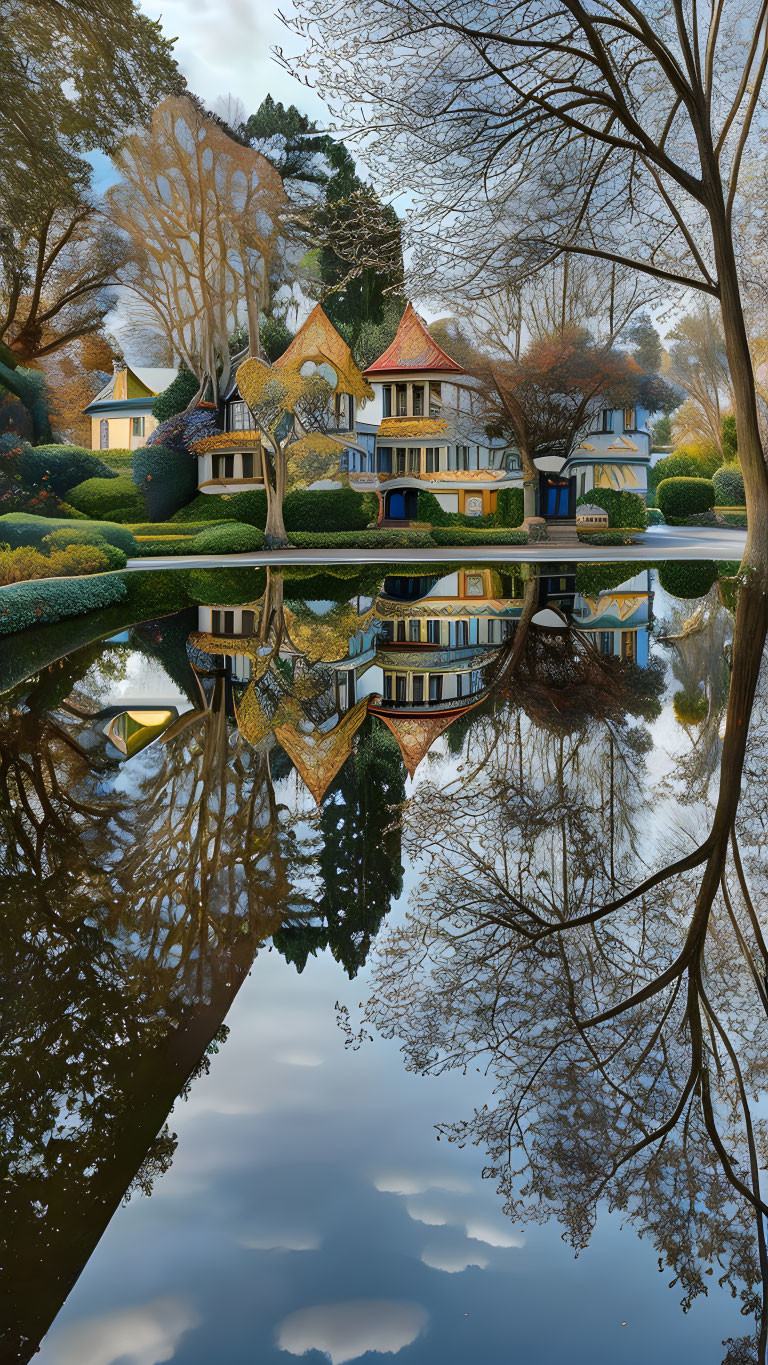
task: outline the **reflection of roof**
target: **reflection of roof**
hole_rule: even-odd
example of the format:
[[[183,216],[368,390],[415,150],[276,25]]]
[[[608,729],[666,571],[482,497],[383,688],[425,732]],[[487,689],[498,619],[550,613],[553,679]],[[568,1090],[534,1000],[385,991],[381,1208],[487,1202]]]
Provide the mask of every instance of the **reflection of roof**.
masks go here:
[[[288,720],[275,726],[275,737],[291,760],[319,807],[325,792],[353,750],[354,736],[365,718],[368,707],[368,698],[364,697],[346,714],[332,730],[324,732],[313,726],[302,717],[300,709],[288,698],[281,708],[280,716],[288,715]]]
[[[288,607],[284,607],[285,628],[292,645],[311,663],[337,663],[350,657],[350,642],[367,629],[374,616],[373,603],[366,611],[359,613],[353,603],[339,603],[326,615],[310,615],[291,611]]]
[[[407,771],[412,778],[418,766],[436,740],[459,715],[463,715],[479,703],[474,702],[460,709],[436,715],[405,716],[391,716],[378,711],[376,713],[392,732],[400,748]]]
[[[256,680],[252,678],[239,699],[235,694],[234,701],[235,715],[239,731],[243,739],[256,746],[270,733],[271,724],[269,719],[264,712],[258,697],[255,684]]]
[[[339,390],[360,399],[370,399],[373,395],[355,362],[350,348],[327,317],[320,304],[317,304],[284,353],[274,364],[274,368],[299,368],[306,362],[325,363],[331,366],[339,379]]]
[[[380,438],[388,437],[405,439],[434,438],[444,435],[448,428],[448,424],[445,420],[426,417],[395,417],[383,419],[378,432]]]
[[[425,324],[409,302],[406,308],[393,341],[383,354],[364,371],[366,376],[398,370],[420,370],[460,374],[466,373],[463,368],[450,358],[430,335]]]

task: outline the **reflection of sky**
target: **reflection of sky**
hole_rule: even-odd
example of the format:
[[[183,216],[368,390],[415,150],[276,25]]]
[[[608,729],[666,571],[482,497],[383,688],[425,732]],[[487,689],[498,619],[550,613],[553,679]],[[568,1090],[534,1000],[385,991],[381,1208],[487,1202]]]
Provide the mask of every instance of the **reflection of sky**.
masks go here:
[[[263,950],[228,1017],[229,1039],[168,1122],[180,1139],[173,1164],[148,1200],[137,1195],[117,1214],[43,1346],[40,1365],[148,1365],[171,1360],[181,1365],[287,1365],[294,1356],[314,1365],[398,1356],[407,1365],[638,1365],[719,1364],[722,1339],[744,1332],[737,1305],[716,1291],[683,1316],[676,1291],[657,1270],[657,1251],[603,1209],[591,1246],[576,1260],[556,1224],[518,1226],[505,1218],[491,1183],[481,1180],[484,1154],[436,1139],[435,1123],[456,1121],[490,1098],[490,1083],[478,1074],[421,1078],[405,1071],[396,1043],[380,1039],[346,1051],[333,1003],[348,1006],[354,1030],[367,994],[365,972],[351,984],[328,954],[310,960],[301,976],[275,952]],[[658,747],[648,758],[654,783],[662,778],[683,739],[668,706],[652,728]],[[459,762],[440,740],[418,776],[445,781],[456,775]],[[404,898],[415,888],[416,872],[407,870]],[[280,785],[282,795],[295,780],[293,774]]]
[[[351,1360],[350,1347],[397,1354],[414,1365],[573,1363],[720,1362],[720,1340],[741,1330],[737,1309],[723,1298],[698,1304],[686,1318],[656,1267],[656,1252],[604,1214],[590,1248],[576,1261],[556,1226],[520,1228],[505,1220],[493,1189],[481,1180],[482,1153],[436,1142],[434,1123],[462,1116],[487,1094],[480,1076],[423,1078],[404,1072],[396,1045],[378,1039],[357,1052],[346,1051],[332,1008],[338,998],[357,1016],[365,991],[362,979],[350,984],[329,956],[310,961],[301,977],[274,952],[263,951],[229,1016],[230,1038],[169,1121],[180,1142],[173,1165],[150,1199],[136,1197],[116,1216],[41,1351],[41,1365],[148,1365],[172,1359],[180,1365],[278,1365],[305,1349],[311,1362]],[[103,1323],[119,1323],[110,1347],[102,1349]],[[133,1339],[124,1327],[136,1320]]]

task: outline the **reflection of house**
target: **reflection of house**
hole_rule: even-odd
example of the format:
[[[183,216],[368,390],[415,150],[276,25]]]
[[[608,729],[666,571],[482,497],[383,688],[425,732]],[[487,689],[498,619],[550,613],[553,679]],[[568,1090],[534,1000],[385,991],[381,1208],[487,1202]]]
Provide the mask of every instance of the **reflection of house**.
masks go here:
[[[462,570],[439,579],[388,578],[375,608],[384,628],[377,650],[383,673],[382,697],[371,704],[372,713],[379,716],[396,737],[411,777],[437,737],[459,716],[479,704],[488,694],[488,673],[499,648],[511,637],[522,610],[522,583],[511,585],[517,596],[506,594],[495,570]]]
[[[648,664],[651,614],[650,574],[645,569],[617,587],[598,592],[595,596],[575,595],[573,607],[574,622],[582,632],[588,635],[602,654],[618,656],[644,666]]]
[[[164,391],[176,377],[178,370],[170,368],[125,367],[116,370],[109,381],[84,410],[91,418],[91,449],[135,449],[144,445],[147,438],[158,424],[152,413],[152,407],[157,396]]]
[[[165,731],[178,714],[176,708],[146,707],[140,709],[128,709],[119,712],[109,721],[106,731],[109,741],[125,758],[130,758],[148,746]]]
[[[417,515],[417,495],[420,488],[434,493],[444,510],[478,516],[495,510],[498,488],[521,483],[519,458],[501,442],[490,442],[479,419],[475,380],[433,340],[423,322],[409,303],[392,344],[364,373],[375,394],[358,429],[358,449],[349,452],[349,478],[353,488],[378,492],[383,517],[393,520],[414,520]]]
[[[273,366],[278,372],[296,370],[304,377],[315,374],[327,382],[332,391],[331,409],[322,425],[324,434],[339,438],[339,455],[344,449],[343,436],[356,441],[357,404],[369,397],[371,392],[354,361],[352,351],[317,304],[286,350]],[[263,486],[260,435],[254,428],[250,411],[233,379],[222,405],[220,416],[223,434],[199,441],[195,448],[198,459],[198,485],[203,492],[222,493]],[[247,356],[243,353],[234,360],[233,369]]]

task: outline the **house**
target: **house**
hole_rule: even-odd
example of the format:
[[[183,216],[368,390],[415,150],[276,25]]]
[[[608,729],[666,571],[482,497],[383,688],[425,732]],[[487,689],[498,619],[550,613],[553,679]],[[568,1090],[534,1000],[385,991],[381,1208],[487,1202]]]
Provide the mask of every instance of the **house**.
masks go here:
[[[559,455],[541,456],[534,461],[540,472],[539,514],[551,520],[574,519],[577,498],[595,489],[604,488],[635,492],[645,499],[647,492],[647,473],[651,460],[651,438],[648,424],[651,414],[643,407],[636,405],[623,409],[603,409],[595,414],[588,430],[566,458]]]
[[[157,396],[166,390],[179,373],[176,368],[154,368],[125,366],[116,369],[109,381],[84,410],[91,419],[91,449],[96,450],[140,448],[158,424],[152,413],[152,407]]]
[[[334,393],[324,429],[327,434],[339,438],[340,453],[345,449],[344,438],[355,443],[358,406],[371,397],[371,390],[354,361],[351,350],[318,304],[313,309],[282,356],[273,364],[276,371],[298,370],[304,377],[315,372],[328,383]],[[198,486],[202,492],[227,493],[263,486],[260,433],[254,428],[250,411],[241,397],[235,376],[223,400],[220,416],[223,434],[200,441],[196,447],[198,462]],[[244,353],[233,360],[233,371],[248,356]]]
[[[502,441],[491,441],[480,424],[476,381],[434,341],[422,320],[409,302],[392,343],[363,373],[374,393],[373,401],[361,408],[356,447],[349,450],[349,485],[360,491],[375,490],[380,500],[380,520],[407,521],[416,519],[419,489],[433,493],[444,510],[478,516],[495,511],[499,487],[523,486],[519,456]]]

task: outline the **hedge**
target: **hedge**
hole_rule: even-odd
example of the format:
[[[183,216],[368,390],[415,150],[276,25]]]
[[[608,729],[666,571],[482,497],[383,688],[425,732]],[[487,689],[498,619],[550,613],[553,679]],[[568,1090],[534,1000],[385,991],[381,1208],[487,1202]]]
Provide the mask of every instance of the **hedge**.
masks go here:
[[[718,564],[714,561],[673,561],[662,564],[659,568],[659,582],[661,587],[672,596],[684,599],[700,598],[706,595],[718,577]]]
[[[124,449],[115,449],[113,450],[106,450],[101,453],[101,458],[108,468],[113,470],[117,473],[122,474],[126,473],[130,474],[132,470],[135,451]]]
[[[11,513],[0,516],[0,543],[8,543],[12,548],[23,545],[40,547],[49,535],[65,533],[72,538],[67,543],[89,543],[82,540],[82,534],[84,530],[102,538],[110,544],[118,547],[129,557],[137,552],[137,542],[128,527],[109,522],[52,519],[24,513]]]
[[[178,522],[173,520],[164,522],[147,522],[131,523],[127,528],[136,536],[149,536],[153,537],[174,536],[181,536],[193,537],[200,531],[208,529],[214,524],[221,525],[230,524],[235,521],[233,517],[227,521],[213,523],[203,520],[196,522]]]
[[[69,491],[68,499],[72,506],[94,519],[109,520],[121,523],[138,521],[146,516],[146,505],[143,495],[128,475],[116,475],[110,478],[90,478]]]
[[[149,517],[154,521],[164,521],[190,501],[195,494],[197,483],[197,461],[195,457],[185,452],[169,449],[161,445],[151,445],[137,449],[134,456],[132,472],[132,482],[143,495]]]
[[[230,495],[211,494],[200,492],[184,507],[174,514],[171,520],[179,524],[225,521],[235,521],[256,526],[263,530],[266,522],[267,508],[267,495],[263,489],[254,489]]]
[[[524,518],[524,496],[522,487],[501,488],[497,495],[497,504],[494,519],[499,526],[515,528],[520,526]]]
[[[313,534],[293,531],[290,536],[291,545],[297,548],[395,548],[399,547],[418,548],[429,548],[434,546],[434,542],[428,530],[391,529],[381,528],[354,533],[346,532],[333,532]]]
[[[238,567],[234,568],[199,569],[191,570],[189,574],[189,594],[200,605],[223,606],[234,606],[257,601],[265,591],[266,583],[266,571],[261,568]]]
[[[687,516],[708,511],[714,507],[715,495],[712,479],[682,477],[664,479],[658,486],[657,493],[658,504],[666,520],[673,525],[680,524]]]
[[[194,542],[194,536],[168,537],[157,537],[147,536],[140,539],[137,543],[137,548],[133,557],[175,556],[193,553],[192,547]]]
[[[38,487],[45,482],[58,496],[63,497],[69,490],[87,480],[94,477],[113,479],[116,475],[103,460],[90,451],[82,447],[58,444],[24,448],[18,459],[19,471],[23,481],[27,486]]]
[[[21,583],[0,588],[0,635],[8,635],[32,626],[51,623],[120,602],[128,595],[126,587],[119,574],[105,574],[84,578]]]
[[[127,561],[127,555],[124,550],[106,540],[104,536],[90,525],[78,526],[70,528],[59,528],[53,531],[46,537],[44,542],[53,551],[74,546],[90,546],[96,548],[104,558],[103,568],[112,570],[124,568]]]
[[[430,534],[435,545],[443,546],[524,545],[528,544],[528,534],[524,531],[512,529],[475,529],[464,527],[455,527],[443,528],[435,527]]]
[[[296,531],[325,532],[361,530],[367,528],[371,516],[364,502],[364,495],[348,487],[318,491],[300,490],[289,493],[284,500],[283,510],[285,527],[288,532]]]
[[[673,700],[673,707],[675,716],[680,723],[686,725],[698,725],[703,721],[709,710],[707,698],[700,693],[692,694],[684,690],[680,690],[675,693]]]
[[[195,536],[189,549],[194,554],[210,553],[215,554],[242,553],[264,549],[264,534],[259,529],[247,524],[230,523],[222,525],[215,525],[202,531]]]
[[[481,517],[449,512],[442,507],[437,496],[428,490],[419,489],[417,499],[417,520],[433,527],[459,526],[469,529],[483,527],[495,527],[514,528],[519,527],[523,519],[523,491],[519,488],[504,488],[498,491],[496,509],[494,513]]]
[[[614,589],[625,583],[649,566],[644,562],[612,561],[603,563],[579,564],[576,569],[575,578],[575,590],[584,597],[596,597],[599,593]]]
[[[715,450],[690,453],[682,449],[658,460],[648,471],[649,497],[656,499],[659,484],[666,479],[681,477],[696,477],[711,478],[722,463],[722,457]]]
[[[664,525],[664,518],[659,508],[653,507],[646,507],[647,525],[650,526],[655,526]]]
[[[646,504],[641,496],[626,490],[618,490],[602,488],[595,488],[577,498],[577,507],[585,504],[598,506],[608,514],[610,529],[631,528],[636,530],[645,528],[647,524]]]
[[[746,510],[744,513],[732,512],[727,512],[720,514],[723,522],[727,526],[742,528],[746,528],[748,524],[748,520]]]
[[[595,546],[620,546],[632,543],[632,537],[625,532],[617,531],[590,532],[578,530],[577,537],[579,542]]]
[[[24,581],[86,575],[102,573],[112,568],[125,568],[126,559],[122,552],[102,541],[100,545],[86,544],[50,548],[50,552],[45,554],[30,546],[22,546],[12,550],[0,548],[0,584],[7,585]]]
[[[746,502],[743,476],[739,467],[726,465],[719,468],[712,476],[715,498],[715,505],[723,507],[746,507]]]

